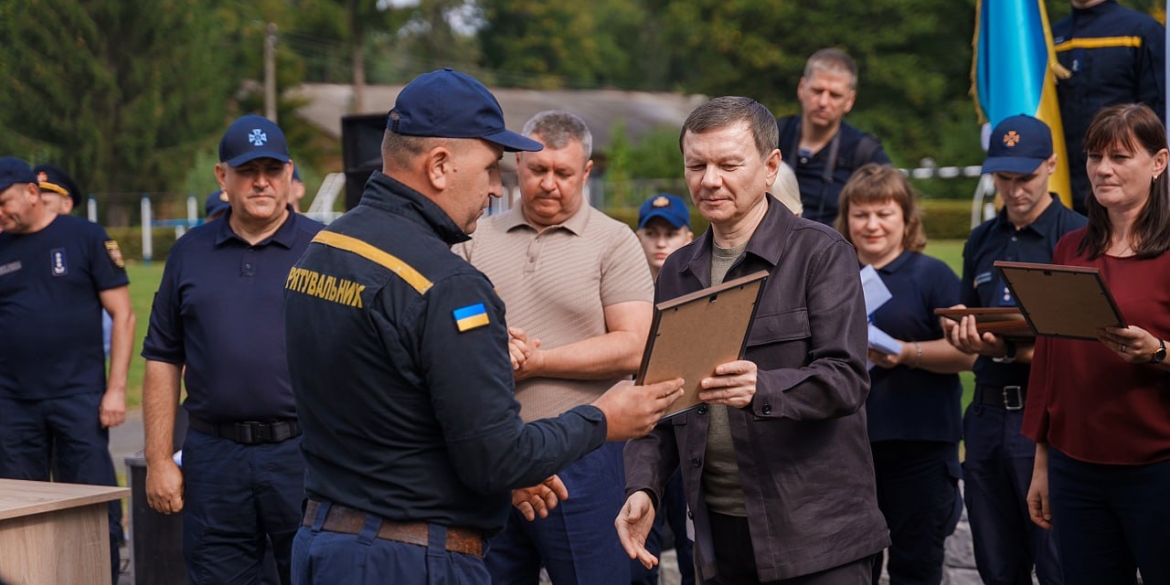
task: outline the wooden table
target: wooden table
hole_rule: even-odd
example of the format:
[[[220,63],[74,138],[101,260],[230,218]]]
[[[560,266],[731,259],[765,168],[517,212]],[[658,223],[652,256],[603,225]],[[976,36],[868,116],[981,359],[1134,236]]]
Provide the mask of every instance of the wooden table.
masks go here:
[[[111,576],[107,502],[125,497],[130,493],[126,488],[0,479],[0,579],[16,585],[109,585]]]

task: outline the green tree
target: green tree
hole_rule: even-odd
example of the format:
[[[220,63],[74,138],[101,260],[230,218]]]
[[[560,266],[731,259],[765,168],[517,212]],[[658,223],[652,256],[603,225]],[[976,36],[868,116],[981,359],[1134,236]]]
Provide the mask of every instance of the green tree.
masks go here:
[[[0,62],[5,63],[5,83],[0,85],[0,146],[5,151],[62,164],[89,190],[159,191],[176,187],[193,155],[210,134],[223,126],[226,99],[234,82],[227,72],[225,42],[213,1],[205,0],[158,0],[145,9],[136,3],[92,0],[11,0],[0,3],[0,32],[8,41],[0,45]]]

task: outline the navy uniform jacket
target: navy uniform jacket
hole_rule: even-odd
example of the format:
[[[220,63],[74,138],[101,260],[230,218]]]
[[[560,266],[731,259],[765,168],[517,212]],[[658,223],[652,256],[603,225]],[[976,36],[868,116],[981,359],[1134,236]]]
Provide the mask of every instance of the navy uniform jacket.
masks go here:
[[[1102,108],[1110,105],[1144,102],[1161,118],[1165,119],[1165,29],[1148,15],[1119,6],[1115,0],[1107,1],[1086,9],[1074,9],[1072,14],[1053,25],[1052,32],[1058,61],[1073,74],[1067,79],[1058,79],[1057,90],[1070,169],[1074,207],[1083,211],[1083,201],[1091,191],[1085,169],[1086,157],[1083,148],[1084,137],[1094,115]]]
[[[961,285],[961,302],[968,307],[1013,307],[1017,304],[999,271],[993,267],[997,260],[1051,264],[1056,243],[1067,233],[1083,227],[1087,221],[1085,217],[1065,207],[1056,196],[1052,195],[1053,201],[1033,223],[1017,231],[1008,218],[1006,210],[1001,210],[996,217],[976,227],[964,245],[963,256],[963,273]],[[995,363],[991,357],[979,356],[973,368],[977,384],[1000,387],[1015,385],[1022,386],[1027,385],[1031,364],[1016,362],[1008,364]]]
[[[864,406],[869,386],[866,371],[867,325],[856,254],[840,234],[818,223],[796,217],[769,194],[766,215],[727,274],[726,281],[762,270],[770,272],[749,335],[745,359],[758,364],[757,391],[750,405],[741,409],[727,408],[736,459],[739,466],[759,579],[764,582],[811,574],[861,559],[880,551],[890,543],[886,523],[877,505],[873,464],[867,433]],[[702,579],[712,579],[716,569],[707,507],[701,489],[709,410],[701,406],[658,425],[649,436],[626,443],[627,493],[646,489],[662,502],[663,487],[678,466],[695,526],[695,553]],[[713,235],[708,232],[671,255],[657,276],[656,303],[709,287]]]
[[[891,164],[889,159],[877,138],[844,122],[840,125],[837,136],[833,139],[838,141],[837,153],[829,184],[825,185],[824,176],[832,148],[832,141],[819,151],[808,156],[803,156],[798,152],[801,116],[794,116],[779,119],[779,145],[784,163],[792,168],[797,178],[803,208],[802,217],[832,226],[838,214],[838,201],[841,190],[856,169],[866,163]],[[863,137],[869,145],[862,149]]]
[[[12,399],[37,400],[91,393],[103,393],[106,389],[106,361],[103,348],[100,292],[129,284],[119,249],[102,227],[79,217],[57,216],[46,228],[31,234],[0,233],[0,396]]]
[[[603,413],[594,406],[578,406],[557,417],[523,424],[515,398],[503,304],[487,278],[449,249],[468,237],[432,200],[376,171],[366,186],[360,205],[320,232],[288,277],[285,294],[285,317],[290,368],[303,433],[307,495],[400,521],[421,521],[443,525],[477,528],[491,534],[503,528],[510,506],[510,489],[536,484],[605,442],[606,424]]]

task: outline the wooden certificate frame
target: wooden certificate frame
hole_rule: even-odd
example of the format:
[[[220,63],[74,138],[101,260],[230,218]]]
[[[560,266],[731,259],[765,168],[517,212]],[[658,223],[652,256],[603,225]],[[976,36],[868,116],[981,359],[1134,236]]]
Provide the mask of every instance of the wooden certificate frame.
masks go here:
[[[685,393],[666,411],[665,418],[693,409],[701,403],[698,397],[701,380],[712,375],[718,365],[742,358],[761,293],[768,276],[767,271],[761,271],[655,305],[652,325],[636,380],[638,385],[655,383],[676,378],[683,378]]]
[[[1031,338],[1036,336],[1019,307],[995,307],[983,308],[977,307],[961,309],[941,308],[934,310],[935,315],[941,316],[956,322],[960,321],[964,316],[975,316],[977,327],[980,332],[989,332],[999,336],[1017,338]]]
[[[1107,327],[1127,327],[1126,322],[1097,268],[1072,266],[998,261],[993,264],[1002,274],[1029,325],[1036,335],[1097,341],[1097,329]]]

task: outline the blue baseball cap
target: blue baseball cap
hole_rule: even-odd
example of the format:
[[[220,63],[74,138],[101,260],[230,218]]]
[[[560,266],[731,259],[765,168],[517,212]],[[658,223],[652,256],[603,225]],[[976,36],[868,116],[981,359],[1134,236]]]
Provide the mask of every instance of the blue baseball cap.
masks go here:
[[[387,128],[395,133],[408,136],[450,138],[478,138],[497,144],[509,152],[542,150],[542,144],[506,129],[502,109],[493,94],[480,82],[469,75],[446,68],[417,76],[399,93],[394,107],[388,115]]]
[[[276,124],[261,116],[251,114],[239,118],[229,126],[222,139],[219,146],[220,161],[232,167],[237,167],[252,160],[260,158],[269,158],[288,163],[291,159],[284,134]]]
[[[37,178],[38,183],[42,192],[51,192],[71,199],[74,207],[80,207],[82,199],[81,190],[74,180],[61,168],[55,165],[46,163],[38,165],[32,169]]]
[[[1021,114],[1004,119],[998,124],[992,132],[989,139],[988,155],[982,167],[982,173],[1006,172],[1030,174],[1053,155],[1053,144],[1051,131],[1047,124],[1033,117]]]
[[[225,211],[231,207],[226,193],[221,190],[216,190],[210,194],[205,201],[204,209],[206,217],[210,217],[217,214]]]
[[[15,157],[0,157],[0,191],[6,190],[14,184],[29,183],[38,183],[36,176],[27,162]]]
[[[642,229],[649,220],[657,217],[666,220],[673,228],[690,227],[690,213],[685,203],[681,198],[668,194],[658,194],[642,204],[639,211],[638,229]]]

